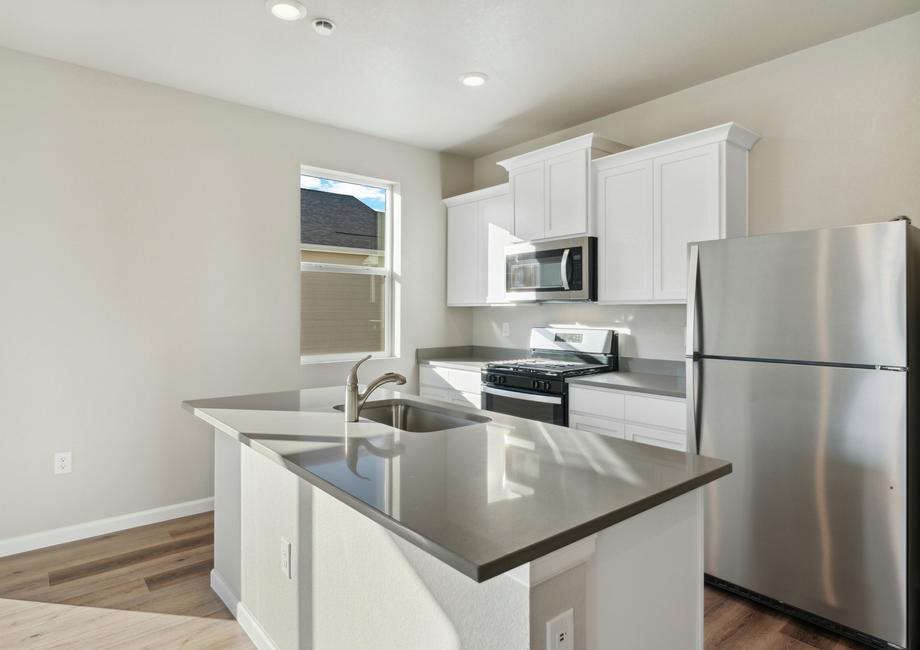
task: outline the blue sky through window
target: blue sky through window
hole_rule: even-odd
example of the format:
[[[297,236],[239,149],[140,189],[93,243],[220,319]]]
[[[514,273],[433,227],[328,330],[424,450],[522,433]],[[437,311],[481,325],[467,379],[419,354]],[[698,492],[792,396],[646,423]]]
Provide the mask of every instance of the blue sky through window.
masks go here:
[[[305,175],[301,175],[301,189],[309,189],[353,196],[376,211],[384,212],[386,208],[386,190],[382,188],[333,180]]]

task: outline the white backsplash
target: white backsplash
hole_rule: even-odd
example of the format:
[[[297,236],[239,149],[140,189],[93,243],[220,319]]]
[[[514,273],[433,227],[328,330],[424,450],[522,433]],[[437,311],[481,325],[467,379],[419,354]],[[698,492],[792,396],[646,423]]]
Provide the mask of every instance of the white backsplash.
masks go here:
[[[579,303],[554,303],[474,308],[473,321],[473,344],[483,346],[528,348],[530,327],[549,325],[608,327],[619,330],[619,352],[621,356],[655,359],[682,360],[684,355],[684,337],[686,310],[685,305],[603,305]],[[502,336],[502,323],[509,323],[509,336]]]

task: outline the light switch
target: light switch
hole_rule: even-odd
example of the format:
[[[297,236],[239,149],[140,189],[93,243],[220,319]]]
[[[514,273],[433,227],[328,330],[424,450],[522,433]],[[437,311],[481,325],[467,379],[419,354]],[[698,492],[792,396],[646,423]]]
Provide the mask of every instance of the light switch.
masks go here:
[[[283,575],[288,579],[292,578],[291,564],[292,556],[292,544],[282,536],[280,546],[280,568]]]

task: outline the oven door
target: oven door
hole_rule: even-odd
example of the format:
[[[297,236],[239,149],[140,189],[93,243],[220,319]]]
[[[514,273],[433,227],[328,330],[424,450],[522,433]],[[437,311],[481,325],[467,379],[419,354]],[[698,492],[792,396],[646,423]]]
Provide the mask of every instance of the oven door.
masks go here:
[[[516,244],[506,248],[506,290],[509,301],[543,301],[558,300],[585,301],[596,300],[596,238],[584,237],[580,238],[545,242]]]
[[[483,384],[482,389],[482,409],[538,421],[565,426],[567,422],[567,410],[564,395],[552,395],[505,389]]]

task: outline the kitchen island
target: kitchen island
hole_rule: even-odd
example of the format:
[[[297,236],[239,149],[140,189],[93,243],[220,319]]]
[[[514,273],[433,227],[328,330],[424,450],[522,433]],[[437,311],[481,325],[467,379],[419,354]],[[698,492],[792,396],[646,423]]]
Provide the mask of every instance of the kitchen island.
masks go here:
[[[446,404],[395,391],[378,390],[362,412],[380,421],[344,422],[341,386],[270,394],[190,401],[185,406],[215,428],[215,566],[211,583],[259,648],[545,648],[546,622],[571,610],[574,648],[698,648],[702,646],[702,486],[732,471],[729,463],[505,415]],[[386,405],[396,398],[413,402],[410,411]]]

